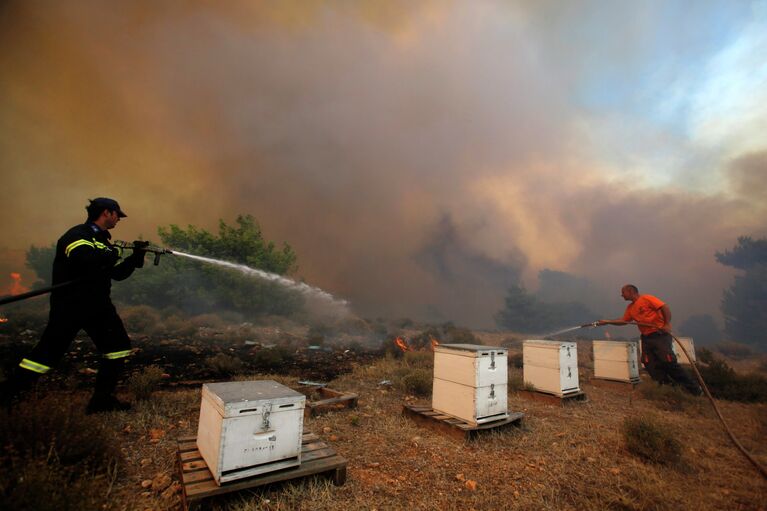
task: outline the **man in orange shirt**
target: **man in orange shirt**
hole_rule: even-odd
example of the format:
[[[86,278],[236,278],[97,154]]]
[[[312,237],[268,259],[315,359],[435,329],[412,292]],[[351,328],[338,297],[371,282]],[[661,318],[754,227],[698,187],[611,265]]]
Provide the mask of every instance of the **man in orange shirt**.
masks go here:
[[[640,295],[636,286],[629,284],[620,289],[623,299],[631,302],[627,307],[622,318],[614,320],[601,320],[596,323],[600,325],[624,325],[632,321],[637,323],[641,334],[642,346],[642,362],[653,380],[661,384],[667,384],[680,385],[692,394],[699,396],[702,392],[700,388],[679,365],[672,349],[671,324],[671,312],[667,304],[653,295]]]

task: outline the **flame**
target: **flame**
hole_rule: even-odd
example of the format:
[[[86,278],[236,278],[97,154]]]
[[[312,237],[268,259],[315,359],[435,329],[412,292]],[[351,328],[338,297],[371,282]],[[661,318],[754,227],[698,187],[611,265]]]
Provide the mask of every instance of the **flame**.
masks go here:
[[[397,346],[398,347],[404,352],[408,351],[412,351],[410,347],[407,344],[402,338],[398,336],[394,341]]]
[[[7,323],[9,321],[8,318],[2,317],[0,317],[0,323]]]
[[[435,348],[440,344],[439,341],[434,338],[430,336],[431,347],[431,351],[435,351]]]
[[[6,294],[15,295],[21,294],[29,291],[29,288],[23,285],[21,281],[21,274],[17,272],[11,272],[10,276],[13,282],[8,286]]]

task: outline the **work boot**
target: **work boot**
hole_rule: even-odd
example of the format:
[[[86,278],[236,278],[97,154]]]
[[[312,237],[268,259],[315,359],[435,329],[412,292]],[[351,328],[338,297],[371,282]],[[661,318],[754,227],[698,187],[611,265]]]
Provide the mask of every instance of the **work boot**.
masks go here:
[[[120,400],[113,396],[98,396],[94,394],[94,395],[89,402],[86,408],[86,414],[89,415],[97,413],[116,411],[126,411],[131,409],[131,404]]]
[[[102,358],[96,380],[94,393],[86,409],[86,414],[98,413],[108,411],[125,411],[131,408],[130,404],[117,399],[114,395],[118,380],[124,368],[124,359],[111,360]]]

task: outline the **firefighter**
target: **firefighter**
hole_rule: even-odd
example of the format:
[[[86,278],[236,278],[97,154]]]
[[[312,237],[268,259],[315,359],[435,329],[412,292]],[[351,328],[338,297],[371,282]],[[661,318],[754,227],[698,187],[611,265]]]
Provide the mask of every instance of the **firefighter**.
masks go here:
[[[110,298],[111,280],[123,280],[129,277],[135,269],[143,267],[145,252],[148,242],[134,241],[132,254],[123,259],[121,249],[112,245],[110,232],[126,215],[115,200],[108,198],[95,198],[86,208],[88,216],[85,223],[72,227],[57,241],[52,277],[52,285],[73,281],[74,283],[53,290],[51,294],[49,320],[39,342],[27,356],[22,359],[9,383],[10,388],[4,397],[8,404],[36,382],[40,376],[50,371],[63,356],[80,330],[85,330],[95,344],[101,355],[94,393],[86,408],[88,414],[100,412],[130,409],[130,404],[117,399],[114,394],[118,380],[124,369],[127,357],[132,353],[130,340]]]
[[[652,378],[661,385],[666,384],[678,385],[694,395],[700,395],[702,390],[679,365],[672,349],[671,322],[671,311],[667,304],[655,296],[647,294],[640,295],[636,286],[628,283],[621,290],[621,295],[624,300],[631,302],[627,307],[622,318],[611,320],[598,320],[597,325],[624,325],[631,321],[641,323],[638,327],[641,334],[643,364]]]

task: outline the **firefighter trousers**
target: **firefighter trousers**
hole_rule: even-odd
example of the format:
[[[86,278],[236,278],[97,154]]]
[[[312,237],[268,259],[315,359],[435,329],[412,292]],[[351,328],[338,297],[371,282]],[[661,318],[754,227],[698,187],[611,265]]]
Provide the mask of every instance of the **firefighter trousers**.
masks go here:
[[[663,332],[656,332],[651,334],[641,336],[642,346],[642,362],[653,380],[662,385],[669,384],[681,386],[691,393],[696,395],[700,394],[701,390],[680,365],[672,349],[673,340],[670,334]]]
[[[92,340],[102,356],[96,381],[94,397],[105,397],[113,394],[120,376],[124,369],[125,360],[131,353],[131,343],[123,324],[112,303],[110,302],[98,307],[74,307],[52,304],[47,325],[40,340],[29,355],[19,363],[20,381],[26,382],[51,370],[64,356],[78,332],[83,329]]]

